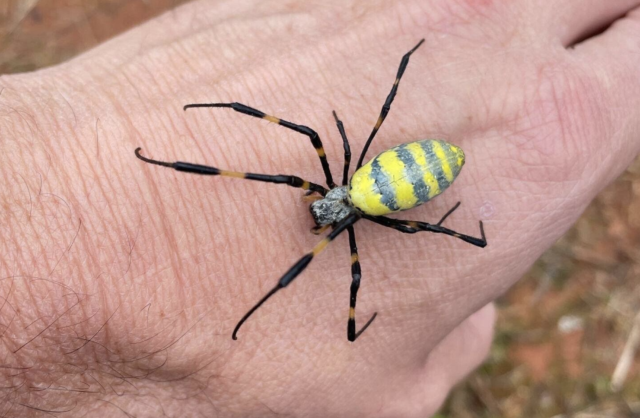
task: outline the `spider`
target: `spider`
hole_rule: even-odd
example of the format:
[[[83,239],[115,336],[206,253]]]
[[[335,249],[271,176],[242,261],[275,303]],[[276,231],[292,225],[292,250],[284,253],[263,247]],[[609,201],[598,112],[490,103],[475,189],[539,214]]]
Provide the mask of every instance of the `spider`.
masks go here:
[[[290,284],[329,243],[346,230],[348,234],[351,254],[351,268],[350,305],[347,328],[347,339],[352,343],[366,330],[376,317],[377,311],[360,330],[356,332],[355,310],[357,294],[361,279],[361,270],[353,225],[362,218],[407,234],[425,231],[449,235],[481,248],[487,245],[483,224],[479,221],[481,238],[464,235],[442,226],[444,220],[458,208],[460,201],[435,224],[389,218],[384,215],[413,208],[425,203],[441,193],[452,184],[464,164],[465,156],[461,149],[442,140],[427,139],[400,145],[386,150],[363,165],[363,161],[371,143],[387,115],[397,92],[399,83],[411,56],[423,44],[424,39],[403,56],[393,86],[385,101],[378,119],[362,150],[353,176],[349,179],[351,152],[343,124],[334,110],[333,115],[343,142],[344,158],[342,185],[338,187],[333,179],[320,137],[313,129],[275,117],[240,103],[200,103],[184,105],[184,110],[192,108],[229,108],[241,113],[266,120],[309,137],[319,157],[326,181],[327,188],[292,175],[270,175],[229,171],[210,166],[181,162],[167,162],[151,159],[142,155],[140,146],[135,151],[136,157],[147,163],[158,165],[193,174],[231,177],[270,183],[282,184],[306,190],[306,199],[311,200],[310,211],[316,224],[311,233],[319,234],[331,227],[332,231],[288,270],[271,290],[265,295],[240,319],[232,333],[232,339],[236,340],[239,329],[251,315],[276,293]]]

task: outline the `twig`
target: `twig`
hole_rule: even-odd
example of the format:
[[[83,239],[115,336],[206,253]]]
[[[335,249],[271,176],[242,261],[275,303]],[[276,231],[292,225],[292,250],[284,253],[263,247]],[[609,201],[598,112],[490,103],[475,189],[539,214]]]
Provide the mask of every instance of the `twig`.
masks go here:
[[[615,392],[621,390],[629,371],[636,353],[640,344],[640,313],[638,313],[635,318],[632,328],[622,353],[617,364],[611,379],[611,390]]]

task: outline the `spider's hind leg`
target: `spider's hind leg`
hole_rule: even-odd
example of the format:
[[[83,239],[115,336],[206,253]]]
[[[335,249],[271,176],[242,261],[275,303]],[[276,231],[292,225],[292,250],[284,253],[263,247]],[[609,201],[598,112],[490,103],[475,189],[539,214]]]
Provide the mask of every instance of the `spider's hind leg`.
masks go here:
[[[479,238],[463,234],[445,227],[441,225],[447,217],[453,213],[459,206],[459,202],[443,216],[437,224],[431,224],[424,222],[394,219],[383,216],[374,216],[364,215],[364,218],[380,225],[394,229],[404,233],[412,234],[419,232],[427,232],[440,233],[460,239],[475,246],[483,248],[487,245],[486,238],[482,221],[479,222],[481,237]]]
[[[461,202],[459,200],[450,210],[446,212],[436,225],[440,226],[447,218],[448,217],[460,206]]]
[[[394,83],[382,107],[379,117],[362,150],[358,161],[356,167],[358,170],[362,165],[365,157],[370,145],[377,133],[380,127],[384,121],[390,109],[396,95],[400,81],[409,62],[410,56],[421,46],[425,39],[422,39],[421,41],[402,57]]]

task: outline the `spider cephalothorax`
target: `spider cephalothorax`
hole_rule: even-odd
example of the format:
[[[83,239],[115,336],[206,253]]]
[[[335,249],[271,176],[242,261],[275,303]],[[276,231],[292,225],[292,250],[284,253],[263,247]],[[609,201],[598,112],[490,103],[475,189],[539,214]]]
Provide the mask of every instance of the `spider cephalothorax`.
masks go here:
[[[355,212],[355,209],[348,200],[347,186],[341,186],[330,190],[323,198],[315,201],[310,204],[310,211],[316,224],[320,227],[328,225],[334,225],[341,221],[351,214]]]
[[[464,235],[442,226],[443,221],[458,207],[459,203],[450,210],[435,224],[389,218],[383,215],[410,209],[422,204],[443,192],[456,178],[464,163],[464,154],[460,148],[441,140],[427,139],[396,146],[381,153],[363,165],[364,157],[372,141],[386,117],[412,53],[423,43],[422,39],[416,46],[403,56],[395,81],[374,127],[361,153],[353,176],[349,179],[349,169],[351,154],[348,140],[342,123],[333,111],[334,117],[344,145],[344,164],[342,185],[338,186],[334,183],[322,143],[318,134],[312,128],[286,121],[240,103],[206,103],[185,105],[184,109],[199,107],[230,108],[238,112],[269,121],[309,137],[320,159],[328,189],[322,186],[291,175],[270,175],[229,171],[210,166],[181,162],[167,162],[150,159],[141,155],[139,147],[135,151],[136,157],[148,163],[163,166],[194,174],[231,177],[271,183],[284,184],[307,191],[307,195],[316,200],[310,204],[310,211],[317,225],[312,231],[319,234],[331,226],[333,230],[284,274],[273,289],[269,292],[240,319],[231,336],[235,340],[240,327],[260,306],[279,290],[289,285],[328,244],[344,231],[348,231],[351,254],[351,269],[350,304],[347,329],[348,340],[353,341],[371,324],[377,313],[356,333],[355,312],[356,300],[361,278],[361,270],[353,225],[362,218],[404,233],[414,233],[425,231],[449,235],[479,247],[487,246],[484,231],[480,220],[481,238]]]

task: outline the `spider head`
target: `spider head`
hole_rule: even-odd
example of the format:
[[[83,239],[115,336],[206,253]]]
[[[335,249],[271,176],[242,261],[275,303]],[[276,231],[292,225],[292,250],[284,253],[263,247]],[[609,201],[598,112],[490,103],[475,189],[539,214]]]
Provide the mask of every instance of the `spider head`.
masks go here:
[[[333,225],[339,222],[355,211],[355,209],[350,203],[348,199],[347,186],[341,186],[330,190],[323,199],[312,202],[310,206],[310,211],[315,221],[318,226]]]

